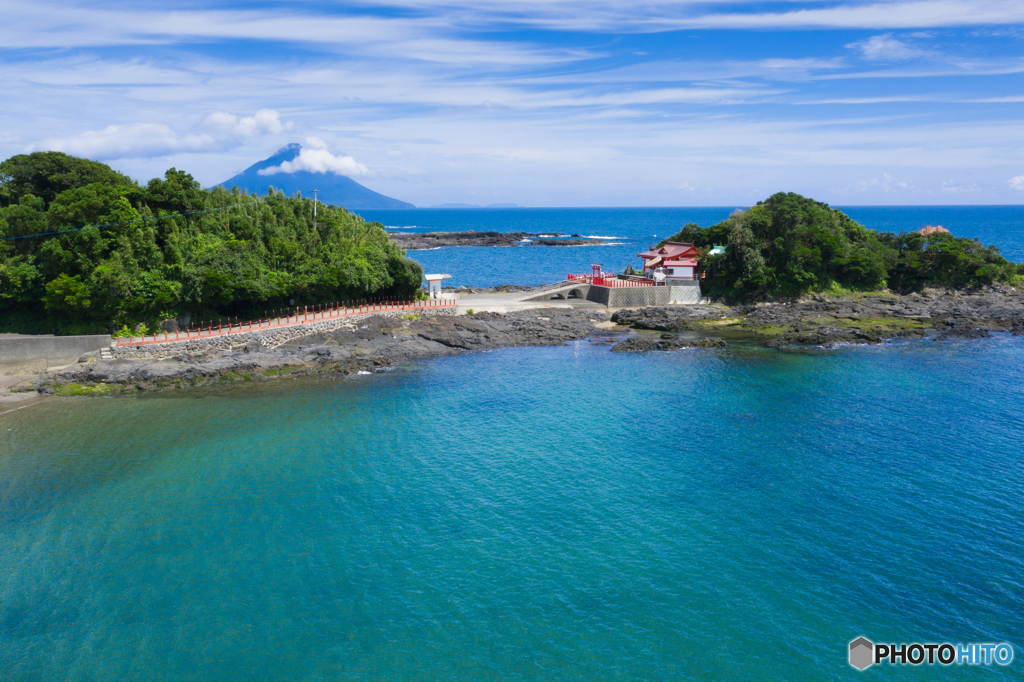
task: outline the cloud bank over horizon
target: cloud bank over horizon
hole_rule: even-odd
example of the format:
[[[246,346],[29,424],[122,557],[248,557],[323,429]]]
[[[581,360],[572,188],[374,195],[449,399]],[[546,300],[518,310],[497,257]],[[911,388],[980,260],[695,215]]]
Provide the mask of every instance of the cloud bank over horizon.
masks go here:
[[[6,22],[0,27],[1,83],[8,100],[0,114],[0,156],[47,148],[102,160],[144,181],[175,165],[210,186],[295,141],[307,140],[300,156],[262,174],[304,171],[359,177],[374,190],[419,204],[516,202],[521,205],[722,205],[750,203],[777,191],[796,191],[835,204],[1020,203],[1024,182],[1024,4],[1002,0],[952,0],[715,2],[527,0],[514,6],[489,0],[371,0],[354,8],[303,1],[240,7],[225,2],[167,8],[152,2],[15,3],[3,0]]]

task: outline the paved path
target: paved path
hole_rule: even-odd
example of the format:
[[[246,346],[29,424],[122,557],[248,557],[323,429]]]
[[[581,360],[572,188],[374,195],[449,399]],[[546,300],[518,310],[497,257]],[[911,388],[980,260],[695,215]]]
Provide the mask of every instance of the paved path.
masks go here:
[[[579,283],[560,282],[543,289],[517,292],[478,294],[460,294],[456,300],[460,314],[464,314],[471,309],[475,312],[495,312],[504,313],[520,310],[545,307],[562,307],[578,309],[597,309],[606,310],[605,306],[582,299],[554,298],[558,295],[565,296],[574,288],[579,287]]]

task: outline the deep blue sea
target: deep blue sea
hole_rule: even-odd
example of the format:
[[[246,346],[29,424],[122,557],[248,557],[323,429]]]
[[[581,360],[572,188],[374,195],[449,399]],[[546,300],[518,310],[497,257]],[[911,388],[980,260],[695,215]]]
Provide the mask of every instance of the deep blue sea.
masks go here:
[[[630,355],[587,340],[549,348],[516,348],[419,362],[379,375],[333,380],[293,379],[114,398],[79,398],[43,403],[0,416],[0,680],[7,681],[636,680],[1024,680],[1024,338],[999,335],[970,342],[907,341],[862,348],[784,352],[737,340],[728,349]],[[1009,642],[1017,657],[1008,667],[887,667],[859,673],[847,664],[847,644],[860,635],[876,642]],[[537,254],[610,252],[610,248],[494,249],[473,262],[465,248],[429,252],[435,263],[476,284],[471,273]],[[1001,217],[1003,228],[969,225],[1021,260],[1020,209],[967,209]],[[728,214],[728,209],[656,210],[629,228],[664,237],[688,216]],[[850,209],[857,219],[941,223],[954,229],[955,212],[900,217],[898,209]],[[425,218],[473,221],[472,212],[423,211]]]
[[[569,273],[589,272],[592,263],[600,264],[608,271],[621,272],[627,264],[643,265],[635,254],[676,233],[689,222],[708,227],[726,218],[739,206],[727,207],[667,208],[605,208],[440,209],[361,211],[360,215],[402,232],[457,231],[482,231],[577,234],[588,237],[606,238],[607,245],[574,247],[458,247],[409,252],[429,272],[442,272],[453,275],[451,285],[490,286],[509,283],[534,285],[562,280]],[[1000,248],[1004,256],[1015,262],[1024,262],[1024,206],[953,206],[861,207],[838,207],[857,221],[874,230],[890,232],[912,231],[927,225],[943,225],[956,236],[977,238],[987,245],[994,244]]]

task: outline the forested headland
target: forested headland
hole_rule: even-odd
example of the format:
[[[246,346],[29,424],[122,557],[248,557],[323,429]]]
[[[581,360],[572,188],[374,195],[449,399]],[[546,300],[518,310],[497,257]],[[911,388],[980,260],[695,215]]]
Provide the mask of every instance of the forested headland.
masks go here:
[[[919,291],[927,286],[961,288],[996,283],[1017,284],[1024,275],[1024,266],[1007,261],[995,246],[985,246],[976,240],[939,232],[925,235],[915,232],[897,234],[874,232],[826,204],[791,193],[779,193],[744,211],[737,211],[726,220],[706,228],[690,223],[667,241],[693,242],[703,252],[697,266],[702,275],[702,291],[707,295],[733,301],[757,301],[772,298],[794,298],[810,292],[890,290],[900,293]],[[713,245],[725,246],[725,253],[710,255]]]
[[[254,318],[276,308],[367,298],[413,298],[420,287],[423,269],[390,240],[380,223],[369,223],[342,208],[319,204],[314,228],[313,201],[274,190],[262,197],[219,187],[205,191],[188,173],[172,169],[144,186],[100,163],[52,151],[15,156],[0,163],[0,332],[77,334],[109,332],[142,324],[151,329],[172,319]]]

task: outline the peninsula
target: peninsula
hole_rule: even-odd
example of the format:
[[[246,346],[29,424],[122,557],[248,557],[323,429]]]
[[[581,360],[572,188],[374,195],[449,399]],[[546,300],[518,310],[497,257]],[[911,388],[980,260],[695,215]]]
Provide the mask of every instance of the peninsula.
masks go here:
[[[507,247],[538,246],[551,246],[555,247],[607,245],[611,243],[607,240],[584,238],[573,234],[569,238],[561,239],[567,235],[559,233],[541,233],[537,234],[520,232],[468,232],[440,232],[418,233],[389,232],[392,241],[406,250],[425,250],[443,247],[466,246]]]

